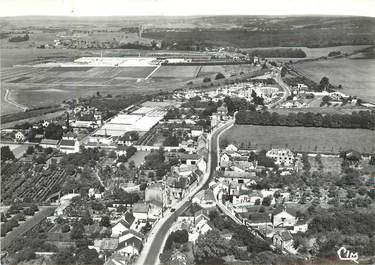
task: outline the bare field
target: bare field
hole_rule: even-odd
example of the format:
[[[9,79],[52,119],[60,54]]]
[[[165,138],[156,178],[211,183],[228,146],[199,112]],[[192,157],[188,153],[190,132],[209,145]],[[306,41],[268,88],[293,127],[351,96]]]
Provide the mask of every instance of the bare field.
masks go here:
[[[306,151],[328,153],[337,153],[343,150],[353,149],[362,152],[366,152],[375,153],[375,132],[371,130],[359,129],[342,129],[320,128],[269,126],[235,125],[224,134],[222,139],[226,139],[230,142],[237,143],[239,146],[242,142],[246,147],[250,143],[252,148],[262,149],[281,148],[287,147],[295,151]]]

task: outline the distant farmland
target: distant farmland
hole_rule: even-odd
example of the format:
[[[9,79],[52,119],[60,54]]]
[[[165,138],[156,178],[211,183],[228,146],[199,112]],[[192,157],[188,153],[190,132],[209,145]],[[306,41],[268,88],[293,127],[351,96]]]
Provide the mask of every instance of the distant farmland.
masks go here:
[[[241,144],[248,148],[249,144],[251,148],[264,149],[287,147],[295,151],[311,151],[325,153],[337,153],[343,150],[353,149],[362,152],[371,153],[375,153],[375,134],[372,130],[358,129],[342,129],[320,128],[289,127],[277,126],[264,126],[242,125],[236,125],[223,134],[222,139],[226,139],[231,143],[236,143],[239,147]]]
[[[152,78],[195,78],[199,72],[200,66],[176,66],[169,65],[165,66],[161,66],[152,76]]]

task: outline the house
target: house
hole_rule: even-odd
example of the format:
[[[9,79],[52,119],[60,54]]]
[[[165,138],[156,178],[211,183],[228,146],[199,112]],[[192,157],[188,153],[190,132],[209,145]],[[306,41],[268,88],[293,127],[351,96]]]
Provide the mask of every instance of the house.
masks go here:
[[[143,247],[143,244],[141,240],[136,237],[132,237],[128,239],[121,242],[118,246],[117,253],[129,258],[134,256],[138,256],[140,253]]]
[[[60,142],[59,147],[60,152],[67,153],[65,154],[75,153],[79,152],[80,148],[79,141],[78,141],[75,139],[69,139],[64,137]]]
[[[293,249],[293,243],[294,243],[292,234],[289,231],[285,230],[283,231],[279,231],[275,233],[272,239],[273,239],[273,244],[277,247],[275,248],[284,249]]]
[[[227,116],[228,112],[228,110],[225,104],[223,104],[223,105],[217,108],[217,114],[220,116]]]
[[[57,149],[58,148],[59,140],[49,139],[45,139],[45,138],[41,140],[40,145],[43,148],[49,148],[49,147]]]
[[[208,208],[215,207],[216,205],[216,203],[214,195],[212,189],[208,189],[206,190],[202,190],[196,194],[192,200],[193,203],[197,203],[199,205],[203,208]]]
[[[45,120],[42,124],[43,127],[45,128],[49,126],[50,122],[46,121]]]
[[[251,185],[256,184],[256,173],[254,172],[246,172],[230,171],[226,170],[224,173],[224,179],[229,180],[233,182],[237,182],[239,184],[244,184]]]
[[[126,149],[127,151],[127,147],[125,146],[117,146],[117,148],[115,150],[116,155],[119,156],[126,156],[127,153]]]
[[[296,224],[294,225],[293,230],[289,231],[293,234],[300,232],[305,233],[308,229],[308,223],[303,221],[298,220]]]
[[[118,241],[120,243],[129,239],[133,237],[135,237],[142,241],[145,237],[143,234],[132,229],[128,229],[130,230],[125,231],[119,236]]]
[[[194,137],[198,137],[202,135],[203,133],[203,127],[201,126],[195,126],[191,128],[191,136]]]
[[[208,231],[212,230],[212,228],[208,222],[210,221],[205,218],[200,218],[198,221],[196,217],[195,225],[192,232],[190,233],[189,234],[189,241],[194,242],[198,239],[199,235],[203,235],[207,233]]]
[[[198,160],[197,165],[198,169],[203,172],[205,172],[207,168],[207,163],[205,158],[203,157],[202,157]]]
[[[130,212],[126,212],[124,216],[112,227],[112,232],[111,236],[114,237],[118,237],[124,232],[130,229],[135,219],[135,218]]]
[[[231,144],[229,144],[225,149],[226,152],[230,153],[237,152],[238,150],[238,149],[235,145]]]
[[[207,148],[208,144],[208,142],[206,134],[202,134],[198,137],[197,142],[197,148],[198,150],[202,148]]]
[[[294,160],[294,155],[292,151],[288,149],[270,149],[266,154],[266,156],[272,158],[275,162],[276,164],[281,165],[289,166],[293,164]]]
[[[294,227],[297,222],[297,218],[295,213],[294,213],[289,209],[283,208],[285,209],[278,209],[274,211],[272,218],[272,222],[274,227]]]
[[[94,240],[94,245],[93,247],[98,253],[103,252],[114,252],[118,247],[119,240],[116,238],[104,238],[102,239],[98,239]]]
[[[224,153],[220,158],[220,165],[222,168],[229,167],[231,164],[230,160],[230,156],[228,154]]]
[[[192,154],[180,153],[178,156],[180,160],[181,164],[192,165],[196,165],[198,161],[200,158],[198,154]]]
[[[138,220],[147,220],[148,218],[149,209],[150,205],[148,203],[144,202],[140,203],[135,203],[132,208],[132,212],[134,217]]]
[[[25,136],[21,131],[17,131],[17,133],[15,135],[15,140],[18,142],[24,142],[25,140]]]

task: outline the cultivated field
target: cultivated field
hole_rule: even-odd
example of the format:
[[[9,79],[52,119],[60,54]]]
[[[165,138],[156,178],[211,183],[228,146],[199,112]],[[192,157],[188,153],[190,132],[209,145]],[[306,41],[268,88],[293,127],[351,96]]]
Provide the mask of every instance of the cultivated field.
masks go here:
[[[225,75],[225,76],[238,75],[242,72],[245,74],[249,73],[253,71],[255,67],[251,65],[210,65],[206,66],[202,66],[199,72],[198,77],[200,77],[213,74],[221,73]]]
[[[323,76],[327,76],[330,80],[332,84],[337,85],[341,84],[343,88],[341,91],[348,94],[355,95],[369,102],[375,103],[375,59],[355,59],[341,58],[343,59],[325,60],[313,61],[295,64],[296,68],[308,77],[317,82],[319,82]]]
[[[342,129],[320,128],[289,127],[275,126],[236,125],[223,134],[222,139],[226,139],[231,143],[243,144],[246,148],[250,145],[251,148],[264,149],[268,149],[280,147],[286,147],[296,151],[307,151],[327,153],[337,153],[343,150],[353,149],[363,152],[375,153],[375,132],[371,130],[359,129]]]
[[[152,78],[195,78],[197,75],[199,71],[200,67],[198,66],[170,66],[166,65],[168,66],[161,66],[152,76]]]

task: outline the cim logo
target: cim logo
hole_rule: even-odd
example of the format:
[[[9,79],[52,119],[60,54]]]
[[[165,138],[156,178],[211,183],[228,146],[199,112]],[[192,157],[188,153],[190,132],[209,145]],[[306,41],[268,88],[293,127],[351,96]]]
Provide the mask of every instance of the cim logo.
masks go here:
[[[339,250],[338,248],[337,254],[340,260],[351,261],[352,261],[358,264],[358,253],[356,252],[351,252],[351,251],[346,249],[346,248],[342,246]]]

